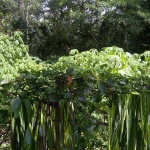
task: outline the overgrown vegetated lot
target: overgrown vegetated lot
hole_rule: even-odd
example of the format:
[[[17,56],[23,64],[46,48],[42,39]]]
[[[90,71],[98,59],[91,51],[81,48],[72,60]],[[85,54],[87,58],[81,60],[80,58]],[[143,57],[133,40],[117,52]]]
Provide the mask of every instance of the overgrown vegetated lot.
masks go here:
[[[52,150],[76,150],[111,149],[130,150],[137,149],[150,150],[148,117],[150,110],[149,99],[150,65],[150,52],[147,51],[142,54],[131,54],[118,47],[108,47],[103,49],[99,52],[94,49],[80,53],[76,50],[71,50],[69,56],[60,57],[56,63],[43,62],[36,58],[29,56],[28,49],[24,44],[20,36],[20,32],[15,32],[13,36],[0,34],[0,53],[1,57],[0,66],[0,95],[1,99],[0,104],[1,110],[8,109],[11,115],[7,118],[11,123],[11,149],[15,150],[24,149],[39,150],[43,149]]]

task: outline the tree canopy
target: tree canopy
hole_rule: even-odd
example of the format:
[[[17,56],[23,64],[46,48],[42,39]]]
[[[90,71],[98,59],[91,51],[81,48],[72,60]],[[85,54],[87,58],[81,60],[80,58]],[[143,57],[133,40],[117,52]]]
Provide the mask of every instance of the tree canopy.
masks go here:
[[[103,47],[110,46],[116,46],[121,47],[128,51],[132,53],[134,52],[141,53],[145,50],[148,50],[150,47],[149,43],[150,35],[149,36],[150,28],[150,5],[149,1],[125,0],[109,0],[105,1],[93,0],[64,0],[32,1],[34,0],[23,1],[17,0],[19,1],[7,1],[1,0],[1,13],[0,17],[1,21],[1,32],[10,33],[15,30],[18,30],[24,33],[24,40],[29,46],[30,54],[34,55],[46,60],[51,54],[56,55],[66,55],[72,49],[78,49],[82,51],[93,48],[95,48],[99,50]]]

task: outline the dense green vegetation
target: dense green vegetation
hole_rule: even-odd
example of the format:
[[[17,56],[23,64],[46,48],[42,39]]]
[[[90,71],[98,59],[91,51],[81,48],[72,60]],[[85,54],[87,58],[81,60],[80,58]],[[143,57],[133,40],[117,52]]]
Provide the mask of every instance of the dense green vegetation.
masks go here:
[[[149,70],[150,52],[148,51],[141,54],[131,54],[118,47],[112,47],[104,48],[99,52],[95,49],[93,49],[79,53],[79,51],[75,49],[70,51],[69,56],[61,56],[56,63],[50,64],[46,62],[43,62],[28,55],[27,49],[20,37],[20,33],[15,31],[14,36],[1,35],[2,51],[3,58],[2,62],[6,65],[5,68],[11,68],[13,69],[5,72],[6,76],[1,75],[1,108],[7,108],[12,115],[11,118],[11,127],[12,129],[11,142],[12,149],[42,149],[46,148],[57,149],[97,149],[95,148],[109,149],[118,148],[133,149],[137,146],[136,142],[138,142],[138,147],[145,147],[149,148],[149,141],[148,117],[150,108],[147,106],[149,95],[145,93],[149,92],[149,84],[150,80],[149,75]],[[140,135],[140,141],[138,141],[137,135]],[[11,59],[13,59],[15,63],[11,64]],[[7,53],[10,50],[16,53]],[[139,115],[142,121],[143,122],[139,122]],[[18,50],[20,45],[22,52]],[[121,120],[117,120],[118,116],[120,116]],[[115,126],[117,122],[120,126]]]
[[[149,123],[149,116],[150,108],[149,103],[150,81],[150,40],[150,4],[148,0],[109,0],[105,1],[93,0],[51,0],[47,1],[43,0],[0,0],[0,103],[0,123],[10,124],[11,128],[11,140],[10,144],[12,150],[28,149],[35,150],[41,149],[64,150],[91,150],[95,149],[124,150],[150,150]]]

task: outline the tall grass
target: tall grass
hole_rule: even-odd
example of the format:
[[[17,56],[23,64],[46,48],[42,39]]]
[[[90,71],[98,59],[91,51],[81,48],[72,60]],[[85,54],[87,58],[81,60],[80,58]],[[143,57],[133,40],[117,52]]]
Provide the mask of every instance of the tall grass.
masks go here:
[[[110,99],[112,103],[109,113],[109,150],[149,150],[150,148],[150,129],[149,122],[150,120],[148,120],[150,113],[150,94],[148,93],[141,93],[140,95],[126,94],[116,95],[112,95]]]

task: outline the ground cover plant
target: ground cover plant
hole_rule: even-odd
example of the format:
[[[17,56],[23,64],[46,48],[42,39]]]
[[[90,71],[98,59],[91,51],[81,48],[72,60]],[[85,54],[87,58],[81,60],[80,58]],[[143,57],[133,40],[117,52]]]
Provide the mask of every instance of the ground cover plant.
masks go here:
[[[11,129],[11,148],[15,150],[20,149],[52,149],[56,150],[63,149],[74,150],[113,149],[125,149],[129,150],[134,149],[150,149],[149,140],[149,133],[148,118],[150,110],[149,101],[150,63],[150,52],[148,51],[141,54],[131,54],[118,47],[110,47],[104,48],[100,51],[93,49],[79,53],[79,50],[71,50],[69,56],[61,56],[56,63],[43,62],[36,58],[29,56],[28,49],[24,44],[20,37],[20,33],[15,32],[14,36],[0,35],[1,48],[0,46],[1,56],[0,88],[1,98],[1,107],[9,109],[10,113]]]

